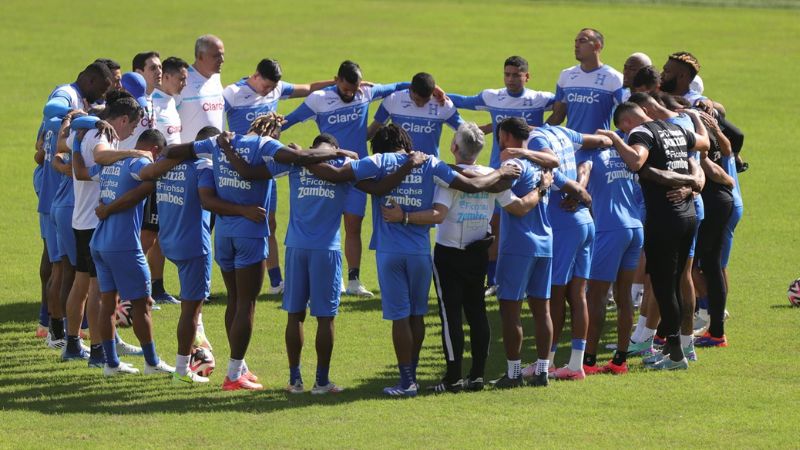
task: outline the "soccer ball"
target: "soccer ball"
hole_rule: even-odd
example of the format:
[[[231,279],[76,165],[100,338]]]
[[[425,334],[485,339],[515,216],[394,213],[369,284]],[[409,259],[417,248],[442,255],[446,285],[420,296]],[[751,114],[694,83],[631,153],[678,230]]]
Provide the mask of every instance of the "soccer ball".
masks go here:
[[[116,312],[116,322],[118,327],[128,327],[132,325],[132,318],[131,311],[132,305],[130,301],[120,301],[117,307]]]
[[[787,295],[790,302],[793,306],[800,306],[800,277],[791,283],[788,289]]]
[[[190,371],[199,375],[206,377],[210,376],[215,367],[215,361],[211,352],[207,349],[200,347],[193,349],[190,359],[189,367]]]

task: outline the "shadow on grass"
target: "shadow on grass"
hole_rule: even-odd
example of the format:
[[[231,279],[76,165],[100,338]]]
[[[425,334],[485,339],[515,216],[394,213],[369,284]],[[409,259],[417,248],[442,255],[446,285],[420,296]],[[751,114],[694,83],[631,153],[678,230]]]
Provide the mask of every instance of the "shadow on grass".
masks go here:
[[[40,303],[35,301],[28,302],[4,303],[0,304],[0,324],[14,322],[27,322],[38,321],[40,307]]]
[[[796,309],[800,310],[800,307],[795,306],[791,304],[774,304],[769,306],[772,309]]]

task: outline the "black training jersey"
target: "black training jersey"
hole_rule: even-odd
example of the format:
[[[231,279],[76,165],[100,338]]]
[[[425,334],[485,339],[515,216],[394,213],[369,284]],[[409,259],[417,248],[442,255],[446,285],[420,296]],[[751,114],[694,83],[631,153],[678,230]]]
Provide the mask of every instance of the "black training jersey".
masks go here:
[[[702,193],[704,203],[710,203],[721,204],[733,202],[733,196],[731,188],[727,186],[718,183],[707,177]],[[709,133],[710,147],[707,157],[708,159],[724,169],[726,168],[722,158],[724,158],[718,141],[713,133]]]
[[[689,165],[689,150],[695,147],[695,138],[693,133],[688,132],[679,126],[659,120],[643,123],[631,131],[628,141],[629,145],[639,144],[650,150],[645,164],[655,169],[666,170],[686,175],[690,174]],[[646,207],[648,220],[657,220],[672,217],[695,217],[695,209],[691,197],[680,203],[673,203],[668,200],[666,194],[672,188],[647,180],[640,179],[641,185]]]

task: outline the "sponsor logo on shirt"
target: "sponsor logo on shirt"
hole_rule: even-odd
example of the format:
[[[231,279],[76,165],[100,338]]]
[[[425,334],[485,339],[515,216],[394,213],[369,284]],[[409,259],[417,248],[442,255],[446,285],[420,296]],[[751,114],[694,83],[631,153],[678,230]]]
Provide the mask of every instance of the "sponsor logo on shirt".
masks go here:
[[[410,133],[420,133],[429,134],[434,133],[435,127],[433,123],[428,121],[424,124],[414,123],[410,122],[406,122],[402,123],[401,127],[406,131]]]
[[[350,122],[351,121],[355,121],[359,119],[359,115],[357,111],[350,112],[352,113],[333,114],[328,117],[327,122],[332,125]]]
[[[600,103],[600,96],[598,92],[593,92],[590,94],[582,94],[573,92],[567,95],[567,100],[569,103],[588,104]]]
[[[221,101],[213,102],[204,102],[202,105],[202,109],[207,112],[210,111],[219,111],[224,110],[224,101],[219,100]]]

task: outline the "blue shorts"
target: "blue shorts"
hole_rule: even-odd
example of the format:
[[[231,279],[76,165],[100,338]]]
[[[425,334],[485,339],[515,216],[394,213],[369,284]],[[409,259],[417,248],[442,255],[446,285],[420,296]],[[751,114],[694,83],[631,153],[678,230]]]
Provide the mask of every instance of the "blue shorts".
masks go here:
[[[269,204],[268,213],[275,213],[277,210],[277,182],[272,178],[269,182],[271,183],[271,191],[269,200]]]
[[[694,258],[695,253],[695,249],[699,232],[700,225],[703,219],[698,217],[696,221],[696,226],[694,231],[694,235],[692,241],[689,251],[688,257],[690,258]]]
[[[499,254],[497,262],[496,281],[498,285],[497,298],[504,300],[519,301],[528,297],[540,299],[549,299],[551,290],[552,257],[542,257]]]
[[[60,262],[63,255],[59,253],[58,240],[55,221],[51,214],[40,214],[40,220],[44,222],[44,238],[47,250],[49,262],[51,263]]]
[[[180,301],[200,301],[204,300],[209,296],[210,292],[212,261],[211,255],[208,254],[193,258],[184,260],[177,260],[169,259],[178,267],[178,274],[180,285]]]
[[[591,269],[589,279],[611,282],[616,281],[618,272],[622,270],[635,270],[638,266],[644,239],[643,227],[613,230],[597,232],[595,236]]]
[[[590,223],[564,229],[553,230],[552,285],[565,286],[573,277],[586,279],[589,275],[592,257],[592,245],[595,233],[594,224]]]
[[[102,252],[92,249],[91,253],[95,264],[100,292],[105,293],[113,291],[117,291],[121,300],[136,300],[148,298],[151,294],[150,271],[144,254],[141,249],[124,251],[116,251]]]
[[[268,252],[267,238],[251,238],[229,237],[215,235],[214,258],[217,263],[223,272],[230,272],[236,269],[242,269],[261,262],[267,258]]]
[[[283,296],[282,308],[289,313],[296,313],[304,311],[310,304],[310,312],[313,317],[333,317],[337,315],[341,292],[342,262],[341,250],[316,250],[287,247],[285,254],[285,290]]]
[[[39,213],[40,236],[42,239],[46,239],[46,223],[48,219],[46,218],[47,214],[41,213]]]
[[[71,265],[75,266],[77,262],[77,246],[75,238],[75,234],[72,228],[72,223],[73,207],[58,207],[51,210],[51,218],[55,220],[57,243],[60,255],[67,256]]]
[[[735,228],[738,224],[743,214],[743,206],[734,206],[731,216],[722,236],[721,267],[723,268],[727,268],[731,252]]]
[[[397,320],[406,318],[410,316],[421,316],[426,314],[428,310],[428,296],[432,279],[432,259],[430,255],[413,255],[376,252],[376,258],[382,302],[383,318],[387,320]]]
[[[356,188],[352,188],[348,190],[345,203],[344,213],[359,216],[363,218],[365,215],[366,210],[367,194],[364,192]]]

